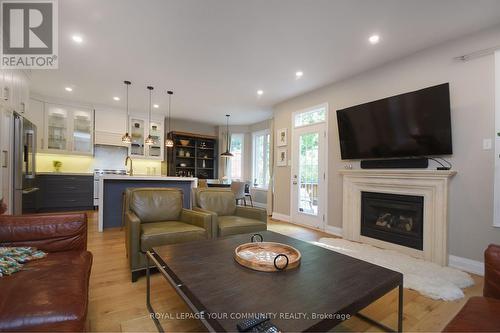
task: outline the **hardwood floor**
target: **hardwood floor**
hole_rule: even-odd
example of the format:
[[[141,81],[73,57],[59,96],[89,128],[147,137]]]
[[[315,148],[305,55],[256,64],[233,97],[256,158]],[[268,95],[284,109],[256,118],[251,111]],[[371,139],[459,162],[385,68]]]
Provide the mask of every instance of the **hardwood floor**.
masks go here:
[[[90,330],[102,332],[156,332],[156,328],[150,318],[145,304],[146,284],[145,277],[141,278],[135,283],[131,283],[124,243],[124,232],[118,228],[99,233],[97,229],[97,212],[87,212],[89,219],[88,248],[94,256],[90,285],[90,297],[88,317]],[[404,289],[404,331],[440,331],[464,304],[467,297],[482,294],[483,278],[474,275],[475,285],[465,290],[466,298],[453,302],[435,301],[422,296],[412,290]],[[167,332],[194,332],[205,331],[202,325],[195,319],[178,319],[179,314],[191,312],[182,300],[164,279],[158,274],[153,274],[152,279],[152,302],[156,311],[166,314],[166,318],[161,320],[164,328]],[[364,310],[363,313],[391,327],[396,324],[397,292],[391,292]],[[325,233],[284,222],[269,220],[269,230],[307,241],[316,241],[322,237],[334,237]],[[379,329],[357,318],[353,318],[336,327],[335,331],[380,331]]]

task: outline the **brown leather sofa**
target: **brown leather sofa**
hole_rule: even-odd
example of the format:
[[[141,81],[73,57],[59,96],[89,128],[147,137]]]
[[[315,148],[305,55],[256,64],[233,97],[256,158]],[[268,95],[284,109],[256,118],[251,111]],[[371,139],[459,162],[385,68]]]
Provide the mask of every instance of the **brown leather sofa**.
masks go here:
[[[485,269],[483,297],[471,297],[460,311],[449,324],[445,327],[444,332],[500,332],[500,245],[490,245],[485,252]]]
[[[67,331],[85,331],[88,302],[89,281],[92,262],[92,254],[86,250],[87,240],[87,220],[85,214],[65,214],[63,215],[30,215],[17,217],[7,216],[0,216],[0,246],[32,246],[49,253],[47,257],[29,262],[25,265],[24,269],[11,275],[0,278],[0,331],[44,331],[48,332]]]
[[[183,194],[180,189],[170,188],[135,188],[126,190],[125,199],[125,214],[126,242],[127,254],[132,274],[132,282],[135,282],[144,271],[146,267],[145,252],[157,246],[200,240],[212,238],[212,224],[210,215],[183,208]]]
[[[213,238],[224,237],[232,235],[256,232],[267,230],[267,214],[266,210],[260,208],[236,206],[236,197],[232,191],[224,189],[210,188],[198,189],[195,192],[195,205],[194,210],[210,214],[212,218],[213,234]]]

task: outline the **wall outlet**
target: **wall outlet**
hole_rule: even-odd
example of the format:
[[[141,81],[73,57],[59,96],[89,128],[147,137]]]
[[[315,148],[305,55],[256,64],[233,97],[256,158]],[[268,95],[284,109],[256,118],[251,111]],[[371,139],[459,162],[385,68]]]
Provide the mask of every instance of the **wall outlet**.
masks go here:
[[[483,150],[491,150],[492,148],[492,140],[490,139],[483,139]]]

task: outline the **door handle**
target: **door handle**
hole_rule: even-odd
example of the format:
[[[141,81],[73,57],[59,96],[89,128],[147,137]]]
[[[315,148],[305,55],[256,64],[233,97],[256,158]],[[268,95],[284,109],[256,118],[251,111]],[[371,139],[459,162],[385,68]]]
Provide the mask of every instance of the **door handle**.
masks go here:
[[[37,187],[25,190],[22,190],[22,194],[25,195],[25,194],[29,194],[39,191],[39,188],[35,188]]]
[[[31,154],[28,150],[27,146],[25,151],[26,157],[26,163],[28,164],[30,163],[29,158],[31,159],[31,171],[27,166],[26,174],[27,172],[26,178],[30,179],[34,179],[36,174],[36,161],[35,157],[36,151],[36,140],[35,131],[33,130],[27,130],[26,133],[31,142]],[[27,173],[30,172],[30,174]]]

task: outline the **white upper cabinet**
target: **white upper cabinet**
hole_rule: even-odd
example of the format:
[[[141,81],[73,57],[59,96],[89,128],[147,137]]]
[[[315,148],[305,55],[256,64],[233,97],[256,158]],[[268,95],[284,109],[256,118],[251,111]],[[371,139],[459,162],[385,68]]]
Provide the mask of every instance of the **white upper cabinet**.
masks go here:
[[[44,124],[44,137],[42,141],[42,150],[47,152],[56,153],[65,153],[81,155],[92,155],[94,143],[94,114],[93,110],[89,109],[49,103],[44,103],[45,115]]]
[[[27,110],[27,106],[29,99],[29,79],[23,71],[19,70],[10,70],[2,69],[0,72],[0,103],[6,108],[12,111],[15,111],[22,114]]]
[[[163,160],[164,156],[163,142],[164,140],[164,128],[163,124],[164,122],[163,118],[158,118],[156,117],[151,120],[150,126],[148,126],[148,117],[132,116],[130,118],[130,129],[129,133],[132,138],[132,142],[129,148],[129,155],[132,157],[157,160]],[[146,145],[145,141],[149,134],[154,138],[154,145]]]

